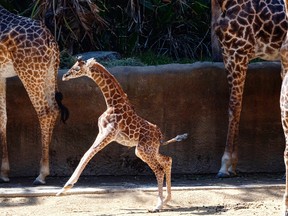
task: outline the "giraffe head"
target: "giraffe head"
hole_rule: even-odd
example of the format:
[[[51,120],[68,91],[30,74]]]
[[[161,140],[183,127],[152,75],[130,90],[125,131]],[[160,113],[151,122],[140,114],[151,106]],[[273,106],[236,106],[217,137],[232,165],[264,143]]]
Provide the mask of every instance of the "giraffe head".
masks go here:
[[[62,80],[65,81],[76,78],[84,76],[91,77],[91,72],[90,68],[97,63],[95,59],[93,58],[91,58],[86,61],[82,60],[80,56],[77,61],[68,72],[63,75]]]

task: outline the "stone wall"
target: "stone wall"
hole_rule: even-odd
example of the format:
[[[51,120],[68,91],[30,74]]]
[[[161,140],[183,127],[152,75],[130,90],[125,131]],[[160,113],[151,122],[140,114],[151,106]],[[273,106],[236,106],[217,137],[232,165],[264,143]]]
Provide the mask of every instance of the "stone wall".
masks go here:
[[[227,109],[228,105],[228,88],[225,71],[222,63],[199,63],[192,64],[175,64],[158,66],[138,67],[116,67],[109,69],[120,82],[124,90],[128,95],[138,114],[155,124],[159,125],[167,139],[171,138],[178,134],[189,133],[189,138],[183,142],[161,147],[161,153],[173,156],[173,173],[185,174],[202,173],[217,173],[224,148],[228,121]],[[275,172],[284,171],[283,155],[284,147],[284,136],[281,128],[279,102],[279,97],[281,81],[280,74],[280,63],[270,62],[250,64],[247,77],[240,128],[239,147],[239,163],[238,170],[242,172]],[[65,125],[58,121],[54,131],[51,149],[51,176],[70,176],[82,156],[96,138],[98,131],[97,120],[106,107],[101,93],[93,81],[86,78],[81,78],[65,82],[60,81],[64,72],[62,69],[59,73],[59,88],[64,96],[63,102],[70,110],[70,118]],[[38,173],[41,147],[40,142],[40,132],[35,112],[21,83],[18,78],[10,78],[7,85],[8,115],[8,138],[11,166],[11,176],[36,176]],[[93,158],[82,175],[126,175],[151,174],[150,169],[134,155],[134,148],[128,149],[116,143],[112,143]]]

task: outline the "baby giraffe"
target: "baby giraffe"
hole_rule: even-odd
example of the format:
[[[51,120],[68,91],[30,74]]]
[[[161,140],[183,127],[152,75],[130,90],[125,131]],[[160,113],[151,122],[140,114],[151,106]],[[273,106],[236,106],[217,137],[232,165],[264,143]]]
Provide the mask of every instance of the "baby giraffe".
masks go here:
[[[131,147],[136,146],[135,152],[137,156],[149,165],[149,166],[155,174],[158,185],[158,203],[152,212],[156,212],[162,209],[163,205],[167,203],[171,198],[171,173],[172,159],[173,158],[159,154],[159,146],[186,139],[187,134],[179,135],[168,141],[162,143],[162,133],[158,127],[137,115],[127,96],[113,75],[108,72],[105,67],[100,64],[93,59],[90,59],[86,62],[80,59],[74,65],[63,77],[64,81],[79,77],[86,76],[94,80],[103,93],[107,106],[107,110],[99,117],[98,121],[99,133],[96,139],[92,145],[82,158],[74,172],[65,185],[57,195],[61,194],[72,188],[77,181],[85,167],[93,156],[114,140],[115,141],[125,146]],[[165,174],[166,178],[167,196],[163,200],[163,183]]]

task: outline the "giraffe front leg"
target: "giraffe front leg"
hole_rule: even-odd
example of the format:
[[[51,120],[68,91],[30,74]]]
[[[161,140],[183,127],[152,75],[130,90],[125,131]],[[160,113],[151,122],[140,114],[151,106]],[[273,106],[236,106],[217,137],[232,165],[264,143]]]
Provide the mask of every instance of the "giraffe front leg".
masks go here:
[[[2,147],[2,159],[0,177],[0,182],[8,182],[10,181],[8,175],[10,170],[8,152],[7,141],[6,134],[7,120],[6,101],[6,79],[0,78],[0,140]]]
[[[62,189],[56,194],[57,196],[61,195],[65,193],[74,186],[74,185],[78,180],[81,174],[85,168],[86,166],[93,157],[96,154],[106,146],[112,141],[113,141],[114,134],[110,133],[111,132],[107,131],[111,129],[105,129],[102,134],[102,130],[100,128],[101,133],[99,134],[98,135],[94,143],[84,155],[81,159],[77,167],[70,178],[66,183]]]
[[[2,158],[1,169],[0,178],[0,182],[9,182],[10,180],[8,176],[9,174],[10,168],[9,163],[8,150],[7,146],[6,131],[6,124],[4,119],[3,122],[0,123],[0,138],[2,146]],[[3,119],[2,117],[1,119]]]
[[[70,178],[69,179],[63,187],[56,195],[57,196],[59,196],[65,193],[69,190],[75,185],[78,180],[81,174],[85,168],[88,163],[92,158],[99,150],[93,146],[84,154],[84,155],[81,159],[77,167]]]
[[[285,150],[284,153],[284,160],[286,175],[286,177],[285,182],[286,180],[285,188],[285,192],[283,197],[284,203],[283,209],[284,211],[283,215],[286,216],[288,216],[288,115],[285,115],[288,114],[288,111],[284,111],[282,110],[282,124],[285,136],[286,144]],[[283,113],[284,113],[285,113],[284,116]]]
[[[284,154],[284,161],[286,169],[285,168],[286,172],[286,183],[285,192],[283,197],[284,203],[284,211],[283,215],[286,216],[288,216],[288,144],[287,142],[286,147]],[[287,134],[288,132],[288,130],[287,132],[286,130]],[[287,135],[284,136],[287,136],[288,136],[288,134]],[[287,139],[288,137],[286,138]]]
[[[284,216],[288,216],[288,76],[287,72],[283,78],[283,80],[281,89],[280,100],[281,116],[282,126],[285,138],[286,148],[285,146],[284,156],[284,160],[286,175],[286,183],[285,192],[283,198],[284,203],[283,208],[284,212],[283,213]],[[288,71],[285,69],[288,65],[284,63],[287,61],[286,58],[282,58],[282,62],[283,70]],[[286,51],[284,54],[287,53]]]

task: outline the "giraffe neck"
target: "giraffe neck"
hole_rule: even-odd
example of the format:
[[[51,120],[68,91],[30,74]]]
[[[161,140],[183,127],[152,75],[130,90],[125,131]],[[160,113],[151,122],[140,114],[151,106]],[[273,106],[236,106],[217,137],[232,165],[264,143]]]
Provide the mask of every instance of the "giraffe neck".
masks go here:
[[[91,73],[91,77],[98,86],[102,92],[106,102],[107,107],[118,106],[116,105],[122,104],[129,101],[128,100],[127,96],[125,93],[118,82],[113,75],[108,72],[106,68],[101,65],[97,63],[90,68]]]

